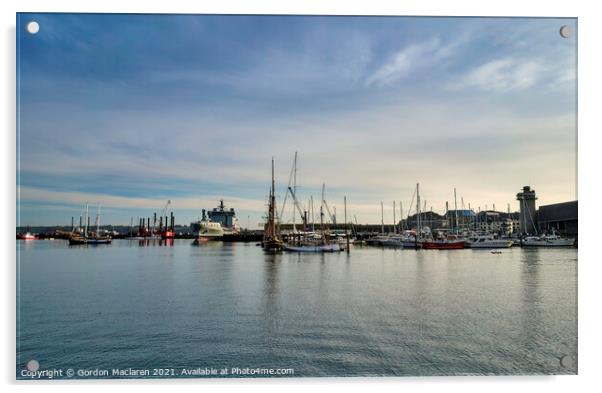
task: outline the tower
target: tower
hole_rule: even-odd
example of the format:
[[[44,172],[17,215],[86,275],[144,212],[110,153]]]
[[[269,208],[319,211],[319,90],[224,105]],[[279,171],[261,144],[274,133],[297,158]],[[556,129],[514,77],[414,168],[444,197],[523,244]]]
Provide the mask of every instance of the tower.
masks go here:
[[[524,186],[522,192],[517,193],[517,199],[520,204],[520,232],[524,234],[537,234],[536,225],[536,211],[535,202],[537,198],[535,191],[530,188],[530,186]]]

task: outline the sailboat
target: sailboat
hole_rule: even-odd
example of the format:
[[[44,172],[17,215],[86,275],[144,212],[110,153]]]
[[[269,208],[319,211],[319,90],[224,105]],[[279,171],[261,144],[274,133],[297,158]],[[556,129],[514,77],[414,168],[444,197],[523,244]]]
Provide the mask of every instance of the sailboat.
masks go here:
[[[297,151],[295,155],[292,173],[295,177],[294,187],[288,187],[288,191],[293,199],[294,213],[299,213],[303,223],[303,237],[299,236],[293,235],[292,242],[285,243],[283,247],[285,251],[296,252],[338,252],[343,250],[340,243],[336,238],[332,240],[329,233],[324,230],[324,206],[333,220],[336,220],[335,216],[331,213],[324,196],[325,185],[322,186],[322,199],[320,209],[320,217],[321,223],[319,236],[307,236],[308,231],[307,212],[302,209],[298,201],[296,193],[296,175]]]
[[[274,160],[272,157],[271,172],[271,177],[272,175],[268,207],[268,218],[266,227],[261,245],[265,251],[270,251],[270,252],[283,250],[283,242],[280,237],[279,228],[277,224],[276,213],[275,186],[274,173]]]
[[[100,236],[100,204],[98,205],[96,219],[96,232],[89,232],[88,224],[89,214],[89,205],[86,203],[85,225],[83,229],[83,234],[81,227],[74,228],[74,230],[69,238],[69,245],[89,245],[110,244],[113,239],[109,236]]]

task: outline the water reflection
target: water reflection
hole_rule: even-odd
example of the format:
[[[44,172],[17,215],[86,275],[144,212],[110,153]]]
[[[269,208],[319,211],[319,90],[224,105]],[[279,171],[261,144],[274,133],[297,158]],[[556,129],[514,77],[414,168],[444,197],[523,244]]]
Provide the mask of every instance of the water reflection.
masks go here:
[[[130,247],[140,247],[161,246],[174,246],[174,239],[149,238],[143,238],[139,239],[124,239]]]
[[[539,350],[539,338],[544,327],[542,326],[540,305],[541,301],[539,269],[541,264],[540,257],[540,250],[536,248],[531,249],[524,249],[521,255],[520,286],[521,285],[520,291],[521,295],[519,301],[520,311],[521,330],[520,334],[525,350],[532,352]]]
[[[283,255],[280,253],[264,253],[264,293],[263,318],[266,326],[267,334],[271,334],[278,320],[278,313],[279,309],[278,305],[279,295],[279,269],[281,265]]]

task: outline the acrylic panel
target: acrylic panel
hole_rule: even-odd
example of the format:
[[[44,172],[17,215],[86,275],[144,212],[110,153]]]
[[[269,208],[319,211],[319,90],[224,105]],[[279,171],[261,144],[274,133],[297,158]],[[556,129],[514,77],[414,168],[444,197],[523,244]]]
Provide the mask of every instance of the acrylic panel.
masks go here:
[[[518,18],[460,17],[19,13],[17,17],[17,292],[16,379],[227,378],[265,378],[577,374],[577,18]]]

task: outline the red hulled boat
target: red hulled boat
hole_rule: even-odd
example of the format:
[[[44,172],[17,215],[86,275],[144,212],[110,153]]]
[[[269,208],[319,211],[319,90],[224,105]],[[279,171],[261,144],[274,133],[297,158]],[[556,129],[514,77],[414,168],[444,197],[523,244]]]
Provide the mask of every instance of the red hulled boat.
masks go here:
[[[425,249],[448,250],[461,249],[465,249],[465,241],[457,238],[456,236],[450,235],[447,237],[448,238],[422,242],[422,248]]]

